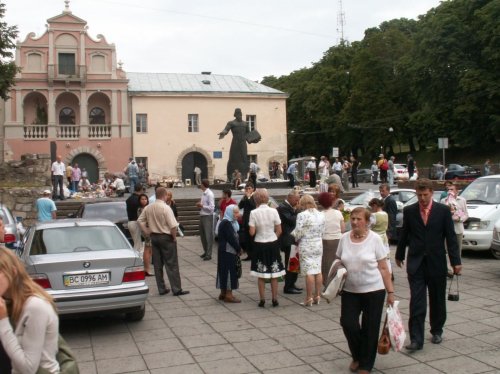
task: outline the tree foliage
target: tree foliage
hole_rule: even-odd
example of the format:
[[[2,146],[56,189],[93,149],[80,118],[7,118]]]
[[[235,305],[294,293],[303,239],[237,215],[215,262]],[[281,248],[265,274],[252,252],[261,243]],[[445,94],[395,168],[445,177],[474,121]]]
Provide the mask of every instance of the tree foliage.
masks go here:
[[[439,137],[448,137],[453,146],[476,146],[487,143],[494,144],[500,135],[500,0],[449,0],[428,11],[417,20],[397,19],[384,22],[378,27],[367,29],[362,41],[351,44],[344,42],[327,50],[322,59],[309,68],[304,68],[282,77],[265,77],[262,83],[289,93],[288,107],[289,154],[294,156],[309,154],[317,156],[330,153],[332,146],[340,146],[342,154],[377,154],[381,147],[392,153],[392,144],[408,144],[411,150],[421,147],[435,146]]]
[[[0,2],[0,96],[2,99],[7,100],[9,96],[8,94],[11,86],[14,84],[14,78],[19,69],[12,60],[13,58],[13,50],[15,46],[14,40],[17,38],[18,32],[17,26],[9,26],[3,20],[5,13],[5,4]]]

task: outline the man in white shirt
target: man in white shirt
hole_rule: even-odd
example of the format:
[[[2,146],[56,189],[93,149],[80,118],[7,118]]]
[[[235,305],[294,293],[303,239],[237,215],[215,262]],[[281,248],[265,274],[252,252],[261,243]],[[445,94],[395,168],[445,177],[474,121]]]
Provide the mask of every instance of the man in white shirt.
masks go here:
[[[201,180],[202,170],[197,166],[196,165],[194,169],[195,179],[195,184],[198,186],[202,185],[201,184]]]
[[[307,165],[307,169],[309,174],[309,186],[313,188],[317,187],[316,186],[316,163],[314,159],[310,161],[309,161]]]
[[[332,166],[332,171],[340,177],[341,177],[342,171],[342,164],[338,158],[336,158],[335,161]]]
[[[113,181],[110,186],[115,192],[117,197],[119,197],[124,196],[125,190],[125,185],[123,181],[124,180],[120,178],[116,175],[113,176]]]
[[[215,205],[214,194],[209,188],[209,183],[208,179],[203,179],[200,186],[203,192],[201,199],[196,205],[200,210],[200,222],[199,226],[200,236],[204,252],[200,257],[205,261],[211,260],[213,242],[214,238],[213,216]]]
[[[53,198],[56,199],[57,197],[57,191],[59,187],[59,196],[60,200],[64,200],[64,186],[63,179],[65,175],[66,171],[65,165],[62,161],[62,156],[57,154],[56,161],[52,165],[51,169],[53,182]]]

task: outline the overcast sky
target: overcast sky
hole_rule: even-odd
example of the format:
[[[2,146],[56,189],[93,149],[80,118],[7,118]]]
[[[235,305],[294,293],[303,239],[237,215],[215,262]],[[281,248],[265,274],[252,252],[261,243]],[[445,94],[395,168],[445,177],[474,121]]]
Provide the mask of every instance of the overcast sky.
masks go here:
[[[104,35],[107,41],[116,45],[118,60],[123,61],[125,71],[141,72],[199,73],[204,70],[216,74],[240,75],[253,80],[259,80],[268,75],[280,76],[310,65],[319,60],[327,49],[337,44],[340,38],[338,16],[340,7],[338,0],[256,0],[252,1],[226,0],[72,0],[69,7],[73,14],[87,21],[90,36]],[[396,18],[414,18],[439,5],[440,0],[343,0],[343,8],[345,15],[344,38],[351,42],[361,40],[367,28],[378,26],[381,22]],[[19,28],[19,39],[24,40],[29,32],[35,32],[38,37],[45,32],[46,20],[61,13],[64,9],[64,0],[0,0],[6,4],[6,22]]]

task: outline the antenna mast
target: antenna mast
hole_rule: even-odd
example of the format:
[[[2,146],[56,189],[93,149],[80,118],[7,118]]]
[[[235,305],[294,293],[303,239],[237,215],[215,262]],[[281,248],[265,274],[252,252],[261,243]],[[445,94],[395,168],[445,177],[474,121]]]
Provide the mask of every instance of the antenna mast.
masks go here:
[[[346,22],[345,19],[345,13],[343,9],[343,7],[342,0],[338,0],[339,9],[337,17],[337,25],[338,43],[340,44],[344,42],[345,41],[344,32],[344,27]]]

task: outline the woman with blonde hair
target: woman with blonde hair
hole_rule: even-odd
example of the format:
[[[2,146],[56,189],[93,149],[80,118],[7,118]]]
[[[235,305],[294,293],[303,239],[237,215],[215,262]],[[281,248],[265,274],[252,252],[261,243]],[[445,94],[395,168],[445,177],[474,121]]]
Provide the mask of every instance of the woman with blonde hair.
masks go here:
[[[280,218],[277,210],[268,206],[269,196],[266,189],[257,189],[253,196],[257,208],[251,211],[249,219],[249,234],[255,237],[251,262],[251,275],[258,277],[258,289],[260,298],[259,307],[264,307],[265,303],[265,282],[267,278],[271,281],[272,302],[273,307],[277,307],[279,303],[277,299],[278,289],[278,278],[285,275],[285,272],[281,257],[278,239],[282,231]]]
[[[296,227],[291,234],[298,243],[300,267],[301,272],[306,278],[306,299],[302,305],[307,306],[314,304],[319,304],[322,284],[322,277],[321,266],[323,251],[322,237],[325,227],[325,216],[316,209],[316,204],[312,196],[308,195],[303,195],[299,202],[299,208],[303,211],[297,215]]]
[[[59,373],[60,368],[56,358],[58,350],[59,323],[55,305],[50,295],[46,293],[43,289],[30,278],[23,265],[17,258],[13,252],[0,248],[0,341],[10,361],[13,374],[19,373],[24,374],[36,373],[40,367],[51,373]]]

